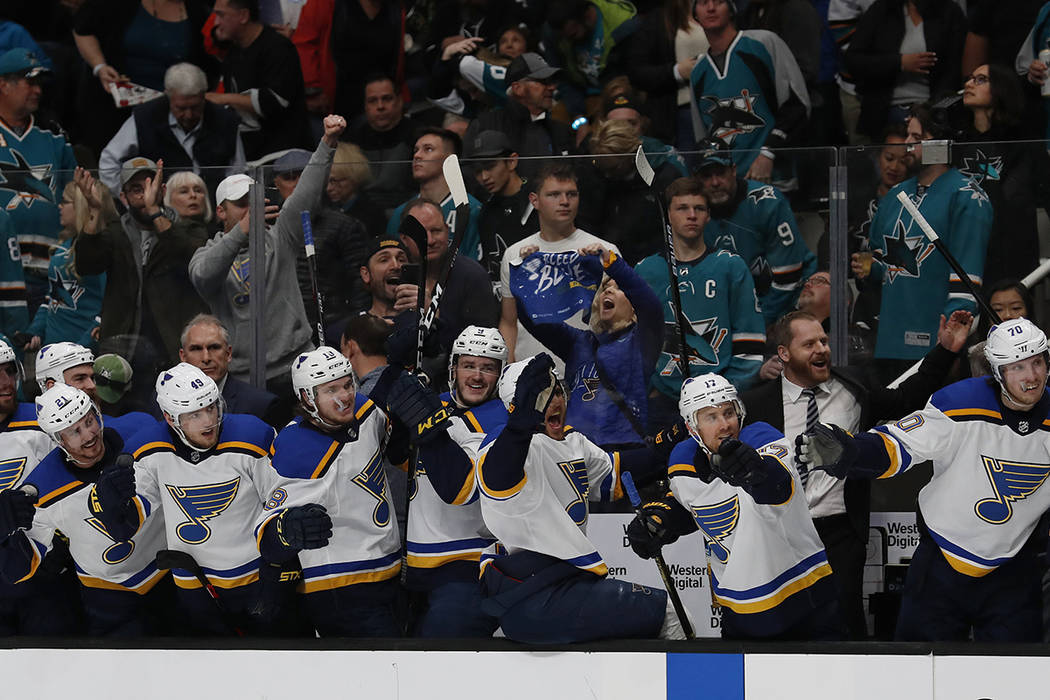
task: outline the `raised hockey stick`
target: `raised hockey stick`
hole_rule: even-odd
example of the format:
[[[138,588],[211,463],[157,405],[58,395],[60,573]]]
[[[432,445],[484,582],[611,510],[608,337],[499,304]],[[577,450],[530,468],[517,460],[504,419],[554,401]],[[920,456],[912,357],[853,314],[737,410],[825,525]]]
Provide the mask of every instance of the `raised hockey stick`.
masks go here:
[[[414,242],[420,257],[420,280],[417,281],[418,287],[417,302],[416,307],[422,312],[425,299],[425,294],[427,274],[427,250],[428,242],[426,230],[415,216],[409,215],[400,224],[400,233]],[[420,371],[422,361],[423,345],[425,338],[425,329],[420,322],[417,339],[417,351],[415,369]]]
[[[234,620],[232,615],[223,603],[218,593],[192,555],[188,553],[176,550],[165,549],[157,552],[155,562],[158,569],[182,569],[194,575],[204,588],[210,597],[224,622],[240,637],[246,636],[244,632]]]
[[[313,236],[311,214],[309,210],[305,210],[300,213],[307,261],[313,294],[318,313],[317,327],[318,341],[319,345],[326,345],[324,329],[324,318],[323,297],[318,285],[318,278],[316,266],[314,241]]]
[[[993,324],[999,323],[1001,319],[986,300],[958,261],[952,254],[926,219],[911,200],[906,192],[900,191],[897,195],[897,199],[952,268],[956,274],[975,298],[977,305],[986,313]]]
[[[657,553],[653,558],[659,572],[668,596],[685,633],[687,639],[695,639],[695,634],[675,585],[674,581],[661,554]],[[641,516],[641,501],[630,472],[623,472],[620,476],[620,481],[636,514]]]
[[[671,295],[672,313],[674,320],[674,332],[679,344],[678,362],[683,380],[690,378],[690,367],[689,363],[690,349],[687,343],[682,318],[682,307],[677,266],[677,261],[674,251],[672,231],[667,222],[662,199],[662,193],[656,193],[662,228],[665,233],[665,244]],[[655,180],[655,172],[645,155],[640,144],[635,155],[635,165],[639,175],[650,188]]]

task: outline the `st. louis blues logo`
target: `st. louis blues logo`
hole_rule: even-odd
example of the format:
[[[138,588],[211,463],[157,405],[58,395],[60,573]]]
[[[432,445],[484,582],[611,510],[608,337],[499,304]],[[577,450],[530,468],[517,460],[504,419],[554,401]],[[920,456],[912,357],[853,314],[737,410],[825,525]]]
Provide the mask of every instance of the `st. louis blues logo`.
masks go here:
[[[566,506],[566,512],[576,525],[582,525],[586,522],[588,515],[588,509],[587,505],[589,490],[589,479],[585,462],[581,460],[558,461],[558,466],[565,476],[576,497]]]
[[[693,506],[692,511],[700,529],[704,534],[710,552],[719,562],[726,563],[731,553],[722,541],[729,536],[735,528],[739,517],[739,501],[736,495],[724,501],[708,506]]]
[[[386,496],[387,485],[383,467],[382,452],[377,449],[364,468],[352,479],[353,483],[364,490],[377,501],[373,514],[373,522],[378,527],[385,527],[390,521],[390,511]]]
[[[20,458],[14,458],[0,461],[0,491],[6,490],[14,488],[24,471],[27,461],[25,456]]]
[[[117,541],[108,531],[103,523],[97,516],[101,514],[102,509],[98,499],[95,485],[90,489],[88,507],[92,517],[85,518],[85,522],[91,527],[113,543],[102,552],[101,557],[103,562],[108,565],[116,565],[126,560],[134,552],[135,544],[131,541]]]
[[[175,486],[166,484],[165,487],[177,505],[189,520],[181,523],[175,529],[176,536],[188,544],[201,544],[210,537],[211,531],[205,522],[215,517],[227,509],[236,496],[239,486],[240,476],[229,481],[220,483],[190,486]]]
[[[992,498],[982,499],[975,504],[975,512],[979,518],[992,524],[1003,524],[1012,517],[1012,503],[1026,498],[1035,492],[1046,480],[1050,473],[1050,464],[1025,463],[982,456],[982,460],[994,494]]]

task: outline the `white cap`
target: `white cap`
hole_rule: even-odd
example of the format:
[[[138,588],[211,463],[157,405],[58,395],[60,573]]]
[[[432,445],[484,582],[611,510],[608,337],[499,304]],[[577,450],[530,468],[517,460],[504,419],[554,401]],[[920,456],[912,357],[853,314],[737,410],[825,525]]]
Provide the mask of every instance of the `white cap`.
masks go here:
[[[225,201],[235,201],[239,200],[248,194],[250,186],[256,183],[249,175],[241,174],[235,174],[227,177],[221,181],[217,187],[215,195],[216,205],[220,205]]]

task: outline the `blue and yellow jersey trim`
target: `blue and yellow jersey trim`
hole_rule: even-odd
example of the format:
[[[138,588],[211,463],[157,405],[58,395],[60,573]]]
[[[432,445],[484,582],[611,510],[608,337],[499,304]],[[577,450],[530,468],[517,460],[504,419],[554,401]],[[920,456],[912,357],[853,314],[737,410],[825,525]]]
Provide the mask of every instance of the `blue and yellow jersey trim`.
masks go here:
[[[25,430],[40,430],[36,417],[35,405],[31,403],[19,403],[16,407],[15,411],[8,423],[2,429],[6,431]]]
[[[782,573],[769,582],[749,589],[739,591],[721,587],[712,570],[711,575],[713,597],[715,602],[739,614],[752,614],[765,612],[777,607],[791,596],[810,587],[831,574],[831,569],[824,550],[820,550]]]
[[[769,459],[774,462],[788,474],[790,486],[789,492],[784,500],[779,503],[770,503],[765,505],[778,506],[782,506],[790,503],[795,494],[795,483],[794,472],[789,468],[786,460],[791,460],[790,452],[780,444],[770,444],[758,450],[758,453],[763,460]]]
[[[879,437],[882,441],[889,465],[883,473],[877,476],[878,479],[890,478],[908,469],[912,463],[912,457],[905,447],[883,426],[877,426],[871,431]]]
[[[478,461],[477,469],[480,487],[485,495],[495,500],[506,500],[513,497],[522,491],[527,482],[527,475],[523,470],[521,479],[519,482],[508,489],[500,490],[492,489],[486,485],[484,475],[484,470],[486,459],[489,453],[484,453]]]
[[[475,473],[476,471],[474,462],[467,457],[472,467],[467,471],[464,482],[451,505],[459,506],[464,505],[470,502],[476,491],[476,478]]]
[[[158,570],[152,562],[146,569],[120,583],[110,581],[96,577],[90,576],[77,567],[77,575],[80,582],[85,587],[134,593],[140,595],[145,595],[167,575],[167,570]]]
[[[576,567],[602,577],[608,575],[608,568],[601,556],[596,551],[591,553],[577,557],[570,558],[565,560]]]
[[[44,508],[88,485],[87,483],[77,480],[73,480],[56,487],[47,493],[39,497],[35,505],[39,508]]]
[[[1009,557],[1001,557],[993,559],[986,559],[966,550],[930,529],[927,524],[927,528],[949,565],[958,572],[974,578],[980,578],[990,573],[1011,558]]]
[[[282,508],[274,511],[269,515],[255,528],[255,538],[257,550],[261,551],[261,544],[264,533],[267,526],[275,518],[285,511],[286,509]]]
[[[201,566],[201,569],[211,584],[217,588],[230,589],[237,588],[251,584],[259,579],[258,569],[261,559],[257,557],[255,560],[231,569],[215,569]],[[183,589],[198,589],[202,587],[201,582],[190,572],[180,569],[173,569],[171,572],[176,586]]]
[[[333,441],[313,470],[309,478],[312,479],[318,479],[324,476],[341,450],[343,443],[337,441]]]
[[[47,550],[46,546],[25,535],[27,540],[30,544],[30,548],[32,557],[26,574],[15,582],[17,584],[31,579],[36,572],[42,562]]]
[[[136,461],[148,456],[156,453],[167,452],[174,453],[176,449],[174,444],[168,441],[152,441],[144,444],[135,450],[132,454]]]
[[[429,569],[434,569],[455,561],[469,561],[480,562],[483,550],[493,544],[494,540],[485,538],[471,538],[446,542],[430,543],[407,542],[407,565],[412,568]]]
[[[324,590],[331,590],[357,584],[389,580],[399,575],[401,567],[401,552],[395,552],[375,559],[334,563],[311,567],[304,567],[302,573],[303,579],[298,588],[300,592],[307,594]]]

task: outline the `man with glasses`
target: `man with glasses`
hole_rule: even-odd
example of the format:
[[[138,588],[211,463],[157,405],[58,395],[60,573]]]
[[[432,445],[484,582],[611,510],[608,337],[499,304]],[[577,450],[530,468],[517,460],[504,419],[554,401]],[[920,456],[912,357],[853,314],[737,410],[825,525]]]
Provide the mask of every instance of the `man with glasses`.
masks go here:
[[[29,303],[28,313],[31,317],[48,291],[47,274],[51,248],[57,245],[60,226],[58,206],[59,194],[72,177],[76,162],[70,145],[58,124],[38,122],[35,116],[41,100],[44,77],[50,73],[33,52],[23,48],[14,48],[0,56],[0,188],[0,210],[5,210],[10,217],[21,248],[21,262],[26,274]]]

